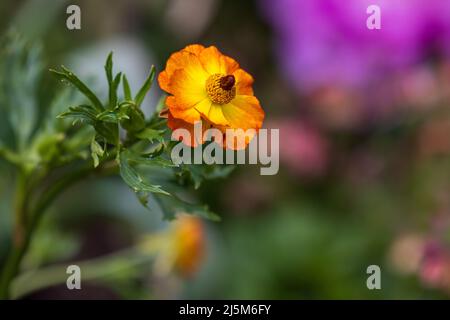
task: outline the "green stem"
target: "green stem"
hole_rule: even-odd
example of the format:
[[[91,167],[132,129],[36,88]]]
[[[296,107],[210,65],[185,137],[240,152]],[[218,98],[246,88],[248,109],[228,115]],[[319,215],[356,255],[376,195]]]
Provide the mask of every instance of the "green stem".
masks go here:
[[[27,189],[27,176],[23,170],[21,170],[18,175],[16,189],[15,193],[14,210],[14,225],[13,240],[14,246],[19,247],[23,244],[25,234],[25,230],[27,215],[27,198],[28,194]]]
[[[71,263],[71,265],[76,265],[80,267],[82,277],[83,281],[100,281],[113,278],[125,271],[134,269],[152,261],[154,258],[154,252],[143,252],[136,247],[131,248],[90,260],[86,261],[80,261]],[[66,272],[68,265],[55,265],[32,271],[26,272],[18,276],[14,281],[11,290],[11,294],[12,298],[16,299],[24,296],[43,288],[64,283],[68,276]]]
[[[70,186],[92,174],[100,174],[105,175],[117,172],[117,168],[114,163],[113,166],[107,167],[100,167],[94,170],[91,166],[82,169],[66,176],[51,186],[43,195],[29,215],[30,220],[27,224],[23,239],[19,243],[15,243],[6,259],[6,263],[0,277],[0,299],[9,299],[10,295],[10,286],[12,281],[19,271],[21,262],[30,245],[31,240],[38,224],[43,214],[46,210],[58,196]],[[26,204],[21,203],[21,207],[26,208]],[[26,197],[20,199],[26,200]]]
[[[27,214],[26,210],[27,196],[27,189],[26,191],[27,181],[26,176],[23,170],[19,170],[17,179],[14,204],[14,218],[13,233],[12,246],[2,273],[0,279],[0,299],[7,298],[10,279],[14,273],[15,266],[21,259],[21,251],[22,251],[26,241],[26,227],[25,223]]]

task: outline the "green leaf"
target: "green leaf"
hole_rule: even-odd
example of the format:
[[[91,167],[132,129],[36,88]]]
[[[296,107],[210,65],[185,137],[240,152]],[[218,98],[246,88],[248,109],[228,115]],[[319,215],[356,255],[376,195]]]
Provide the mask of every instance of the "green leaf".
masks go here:
[[[94,163],[94,167],[98,167],[98,166],[100,162],[100,158],[104,156],[105,151],[100,144],[96,141],[95,136],[93,138],[90,146],[91,150],[91,155],[93,159]]]
[[[116,145],[119,139],[118,122],[119,121],[114,118],[118,116],[113,112],[108,110],[100,113],[91,106],[89,105],[81,105],[77,106],[69,107],[69,110],[63,113],[58,116],[60,118],[72,118],[76,121],[86,122],[88,124],[92,125],[99,135],[106,139],[107,142],[111,144]]]
[[[137,192],[136,195],[139,201],[144,207],[149,208],[148,205],[150,193],[148,192]]]
[[[3,158],[9,162],[18,166],[20,166],[23,159],[22,159],[20,155],[11,150],[5,146],[0,142],[0,158]]]
[[[88,146],[89,147],[93,134],[95,134],[93,127],[89,126],[84,126],[77,129],[72,135],[66,136],[62,143],[62,148],[61,152],[63,153],[63,157],[67,159],[74,158],[87,158],[88,154],[86,154],[86,150]]]
[[[61,118],[58,116],[68,110],[67,106],[72,105],[81,105],[84,100],[84,96],[72,86],[60,89],[53,98],[46,113],[43,119],[43,124],[41,129],[46,131],[55,132],[68,132],[70,125],[70,121],[61,121]]]
[[[214,221],[219,221],[222,219],[217,214],[213,212],[205,205],[197,204],[193,204],[185,201],[174,195],[170,197],[158,195],[155,195],[155,197],[163,211],[164,217],[167,220],[171,220],[175,218],[177,213],[186,213],[194,215]]]
[[[41,56],[41,46],[28,43],[15,33],[11,32],[0,44],[0,109],[2,116],[7,118],[16,140],[16,147],[22,151],[26,149],[32,133],[36,126],[38,118],[38,97],[37,92],[43,67]]]
[[[125,100],[131,101],[132,99],[132,95],[129,83],[126,76],[124,74],[123,76],[123,86],[124,96]]]
[[[145,117],[141,109],[133,103],[127,103],[121,103],[121,112],[125,113],[128,117],[128,119],[125,119],[120,122],[121,126],[126,130],[132,132],[137,132],[143,129],[146,125],[145,121]]]
[[[49,70],[58,77],[63,80],[67,80],[69,82],[73,85],[91,101],[96,110],[101,111],[105,110],[102,104],[98,98],[80,79],[71,71],[63,66],[61,67],[63,71],[59,71],[51,69]]]
[[[129,158],[130,152],[126,150],[120,153],[120,173],[123,180],[136,192],[146,192],[157,193],[166,195],[170,195],[169,193],[161,189],[161,187],[157,185],[152,185],[147,183],[143,179],[135,169],[131,166],[129,162]]]
[[[154,66],[152,66],[148,77],[147,78],[144,84],[136,95],[134,100],[137,106],[140,107],[145,97],[145,96],[150,89],[154,79],[156,71]]]
[[[155,108],[156,113],[158,113],[162,111],[166,106],[165,102],[166,100],[167,95],[165,94],[163,94],[158,101],[158,102]]]
[[[159,156],[157,157],[153,157],[150,155],[140,155],[133,153],[130,152],[128,156],[128,160],[137,164],[145,165],[150,166],[156,166],[165,168],[178,167],[170,160],[166,159]]]
[[[57,158],[60,151],[60,145],[66,136],[62,133],[45,133],[43,132],[37,135],[36,135],[30,148],[29,154],[33,154],[35,150],[37,161],[41,162],[49,162]]]
[[[112,50],[108,55],[107,58],[104,68],[105,68],[105,70],[108,82],[111,86],[113,79],[112,71],[113,65],[112,58],[113,54]]]
[[[106,139],[107,142],[113,145],[117,145],[119,141],[119,134],[118,125],[114,123],[99,121],[94,122],[94,127],[97,133],[101,136]]]
[[[232,165],[201,165],[191,164],[189,165],[185,164],[181,166],[181,171],[179,172],[180,176],[187,176],[193,182],[195,190],[198,189],[205,180],[210,180],[227,177],[236,167]]]
[[[73,119],[87,122],[89,124],[94,124],[97,118],[97,110],[92,107],[93,106],[87,105],[77,105],[79,106],[75,106],[69,107],[68,111],[62,113],[57,116],[59,118],[73,118]]]
[[[143,139],[148,140],[151,142],[157,141],[162,142],[164,141],[164,137],[163,135],[165,132],[165,130],[159,130],[148,128],[146,128],[141,131],[135,134],[136,137],[140,139]]]
[[[105,71],[108,83],[109,89],[109,109],[112,109],[116,107],[117,103],[117,90],[121,79],[122,73],[118,73],[113,79],[113,63],[112,59],[113,55],[113,52],[110,52],[107,58],[105,65]]]
[[[120,71],[115,77],[112,84],[112,98],[111,98],[110,99],[110,107],[111,109],[117,106],[117,91],[121,80],[122,74]],[[110,94],[110,98],[111,96]]]
[[[129,118],[125,113],[121,112],[118,110],[105,110],[105,111],[97,115],[97,120],[113,123],[118,123],[122,120],[129,119]]]

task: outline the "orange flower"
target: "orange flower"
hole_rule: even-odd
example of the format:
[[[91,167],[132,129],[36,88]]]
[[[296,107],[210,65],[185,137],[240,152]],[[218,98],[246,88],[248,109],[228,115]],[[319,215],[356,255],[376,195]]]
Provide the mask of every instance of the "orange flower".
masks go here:
[[[190,215],[181,215],[174,224],[175,224],[174,231],[175,231],[174,238],[176,251],[175,266],[178,272],[182,275],[186,277],[193,275],[199,268],[204,257],[205,249],[205,242],[204,227],[201,219]]]
[[[170,223],[169,227],[160,232],[144,236],[139,247],[142,252],[146,254],[156,254],[155,269],[155,273],[161,276],[165,276],[173,272],[182,277],[187,278],[194,275],[200,268],[204,258],[206,249],[206,236],[202,220],[198,217],[183,213],[179,213],[176,220]]]
[[[158,80],[160,87],[171,95],[166,98],[166,104],[169,110],[168,126],[173,130],[180,128],[184,128],[192,132],[193,124],[202,120],[203,129],[216,128],[225,133],[226,129],[234,130],[239,129],[245,130],[254,129],[255,134],[261,127],[264,117],[264,112],[258,100],[253,94],[252,83],[253,85],[253,77],[243,70],[235,60],[220,53],[218,49],[213,46],[206,48],[200,45],[191,45],[171,55],[166,65],[166,69],[159,74]],[[199,143],[203,143],[202,137],[196,137],[189,141],[183,142],[194,147]],[[252,137],[248,137],[244,140],[248,143]]]

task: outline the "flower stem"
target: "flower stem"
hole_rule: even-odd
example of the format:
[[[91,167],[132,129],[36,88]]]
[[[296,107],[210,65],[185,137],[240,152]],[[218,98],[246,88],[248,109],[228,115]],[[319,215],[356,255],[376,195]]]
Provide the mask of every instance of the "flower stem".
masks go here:
[[[27,189],[26,191],[27,182],[26,175],[22,169],[18,174],[16,186],[14,205],[14,221],[12,245],[0,278],[0,299],[8,298],[8,289],[10,280],[16,272],[16,265],[18,266],[22,258],[23,250],[26,240],[26,234],[25,225],[27,213],[26,211],[27,203]]]
[[[7,257],[5,265],[0,276],[0,300],[5,299],[9,299],[11,282],[19,272],[21,262],[29,247],[31,240],[43,214],[58,196],[69,187],[92,174],[108,175],[117,172],[117,167],[114,162],[111,166],[104,166],[93,169],[91,165],[80,169],[70,174],[65,176],[48,188],[37,202],[33,210],[31,210],[29,215],[25,214],[28,212],[20,212],[20,218],[16,216],[16,221],[23,221],[28,216],[29,220],[25,228],[21,228],[18,232],[16,227],[15,233],[19,232],[20,236],[15,234],[13,245],[9,254]],[[16,208],[27,208],[27,197],[22,195],[22,191],[19,190],[16,206]],[[28,194],[32,193],[28,190]],[[19,240],[15,239],[19,236]],[[21,185],[22,183],[17,184]]]
[[[136,247],[132,247],[127,249],[90,260],[84,261],[77,261],[70,264],[79,266],[82,271],[83,281],[91,281],[95,280],[100,281],[113,278],[122,272],[136,269],[150,262],[154,259],[155,252],[143,252]],[[11,291],[11,297],[15,299],[19,298],[43,288],[64,283],[67,278],[66,270],[68,265],[55,265],[23,273],[14,280]]]

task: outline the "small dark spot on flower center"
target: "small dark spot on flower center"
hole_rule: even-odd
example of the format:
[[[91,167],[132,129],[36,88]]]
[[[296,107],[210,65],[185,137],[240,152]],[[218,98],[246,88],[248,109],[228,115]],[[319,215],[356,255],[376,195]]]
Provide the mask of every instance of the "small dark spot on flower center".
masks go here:
[[[235,80],[234,76],[230,75],[217,74],[212,75],[207,79],[205,83],[205,87],[207,94],[213,103],[220,104],[226,104],[233,100],[236,95],[236,91]]]
[[[220,87],[223,89],[228,91],[232,89],[235,83],[235,77],[232,75],[226,75],[220,79]]]

